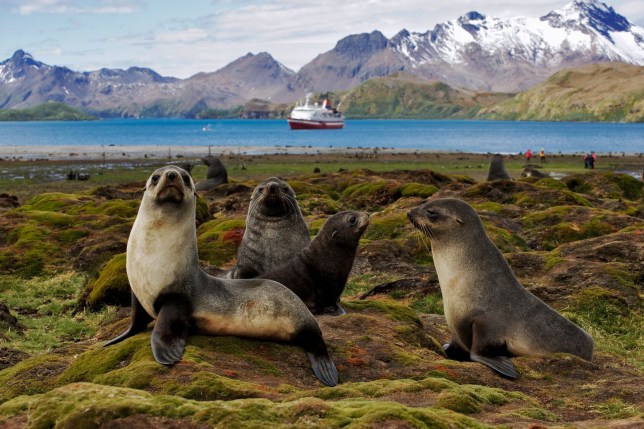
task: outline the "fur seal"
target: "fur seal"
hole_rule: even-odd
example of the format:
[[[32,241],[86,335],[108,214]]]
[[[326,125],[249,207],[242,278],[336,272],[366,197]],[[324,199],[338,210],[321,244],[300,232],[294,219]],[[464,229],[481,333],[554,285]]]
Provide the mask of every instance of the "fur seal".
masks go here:
[[[238,252],[236,265],[228,275],[229,278],[254,278],[262,273],[274,269],[300,253],[311,241],[309,232],[296,199],[295,191],[286,182],[274,176],[256,186],[251,196],[244,234]]]
[[[195,185],[196,191],[209,191],[222,184],[228,183],[228,177],[226,168],[220,159],[214,156],[207,156],[201,159],[202,163],[209,167],[206,174],[206,181],[200,182]]]
[[[443,346],[449,358],[476,361],[486,365],[503,375],[512,378],[519,377],[509,357],[529,355],[542,355],[559,352],[570,353],[590,361],[593,355],[593,340],[586,332],[562,316],[523,287],[516,278],[501,253],[488,237],[477,213],[465,202],[453,198],[428,201],[409,211],[408,216],[412,224],[430,238],[432,254],[444,302],[444,312],[453,341]]]
[[[551,177],[547,174],[545,174],[538,170],[532,167],[528,166],[529,167],[525,167],[521,175],[523,177],[533,177],[542,178]]]
[[[488,174],[487,181],[491,181],[507,179],[511,179],[505,168],[504,159],[501,154],[494,154],[490,162]]]
[[[337,384],[337,370],[329,355],[317,321],[300,299],[291,291],[277,282],[262,279],[242,280],[218,279],[208,275],[199,266],[195,222],[195,208],[196,204],[194,184],[187,172],[175,166],[166,166],[155,171],[147,181],[144,195],[127,244],[126,269],[132,292],[132,322],[126,332],[105,344],[115,344],[145,329],[150,321],[157,319],[151,337],[152,352],[158,363],[173,364],[181,359],[189,331],[209,335],[231,335],[292,343],[301,346],[306,351],[316,375],[323,383],[332,386]]]
[[[335,214],[328,219],[313,241],[297,255],[284,264],[259,276],[260,278],[271,279],[283,284],[297,294],[313,314],[322,314],[341,315],[346,313],[338,303],[353,265],[360,238],[369,224],[369,214],[364,212],[344,211]]]

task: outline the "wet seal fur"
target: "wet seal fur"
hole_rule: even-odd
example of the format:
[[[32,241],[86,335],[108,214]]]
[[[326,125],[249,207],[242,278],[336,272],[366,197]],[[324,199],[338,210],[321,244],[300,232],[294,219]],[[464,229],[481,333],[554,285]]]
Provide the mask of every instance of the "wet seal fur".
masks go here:
[[[260,274],[260,278],[271,279],[277,281],[290,289],[298,295],[313,314],[320,314],[341,315],[346,313],[339,303],[340,297],[344,289],[354,262],[360,238],[369,224],[369,214],[364,212],[344,211],[335,214],[328,219],[313,241],[297,255],[284,264],[266,273]]]
[[[175,166],[166,166],[155,171],[148,180],[142,201],[128,241],[126,261],[127,274],[132,291],[132,322],[126,332],[106,343],[112,345],[145,330],[150,321],[157,319],[151,337],[152,352],[158,363],[170,365],[181,360],[188,334],[192,332],[209,335],[231,335],[291,343],[305,349],[315,374],[324,383],[330,386],[337,385],[338,376],[336,368],[329,355],[319,327],[315,318],[295,294],[279,283],[264,279],[241,280],[218,279],[208,275],[199,266],[195,222],[195,194],[194,183],[187,172]]]
[[[278,267],[300,253],[311,241],[309,232],[296,199],[295,193],[288,183],[276,177],[272,177],[256,186],[251,196],[246,222],[245,232],[238,252],[236,265],[226,277],[230,278],[252,278]]]
[[[430,238],[432,254],[444,302],[444,312],[453,341],[443,346],[449,358],[460,360],[471,360],[485,364],[506,377],[515,378],[519,377],[509,357],[529,355],[542,355],[561,352],[575,355],[590,361],[593,355],[593,340],[586,332],[562,316],[523,287],[516,278],[501,253],[488,237],[477,213],[465,202],[454,199],[439,199],[426,202],[408,212],[408,216],[413,225]]]

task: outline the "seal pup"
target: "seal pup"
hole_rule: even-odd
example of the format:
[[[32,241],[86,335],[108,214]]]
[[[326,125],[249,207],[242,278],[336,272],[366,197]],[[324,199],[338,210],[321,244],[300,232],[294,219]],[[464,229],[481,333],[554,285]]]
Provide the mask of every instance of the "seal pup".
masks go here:
[[[206,181],[199,182],[195,185],[196,191],[209,191],[222,184],[228,183],[228,177],[226,168],[220,159],[214,156],[207,156],[201,159],[202,163],[209,167],[206,174]]]
[[[488,174],[487,181],[491,181],[507,179],[511,179],[505,168],[504,159],[501,154],[494,154],[490,162]]]
[[[542,178],[551,177],[547,174],[543,173],[540,171],[532,167],[528,166],[529,167],[525,167],[521,175],[523,177],[533,177]]]
[[[338,377],[336,368],[329,355],[316,319],[294,293],[279,283],[263,279],[241,280],[218,279],[208,275],[199,267],[195,221],[196,202],[194,184],[187,172],[175,166],[166,166],[155,171],[147,181],[144,195],[127,244],[126,269],[132,292],[132,321],[128,330],[105,344],[115,344],[145,329],[150,321],[156,319],[151,338],[151,346],[154,357],[159,363],[170,365],[181,359],[189,332],[211,335],[231,335],[291,343],[302,347],[306,351],[315,374],[323,383],[332,386],[337,384]]]
[[[369,224],[369,214],[364,212],[344,211],[335,214],[328,219],[313,241],[296,256],[292,258],[284,264],[259,276],[260,278],[271,279],[277,281],[293,291],[307,306],[313,314],[320,314],[341,315],[346,314],[345,310],[338,304],[354,262],[360,238]]]
[[[465,202],[454,199],[438,199],[421,204],[408,212],[408,217],[414,226],[429,237],[434,264],[438,277],[444,304],[444,312],[453,341],[444,346],[448,357],[459,360],[470,360],[483,363],[503,375],[512,378],[518,377],[510,356],[541,355],[560,352],[569,353],[590,361],[593,355],[593,340],[586,332],[562,316],[523,287],[516,278],[501,253],[488,237],[477,213]]]
[[[256,186],[251,196],[244,234],[238,252],[236,265],[226,277],[231,278],[254,278],[262,273],[274,269],[300,253],[311,241],[310,234],[303,217],[294,191],[288,183],[276,177],[272,177]]]

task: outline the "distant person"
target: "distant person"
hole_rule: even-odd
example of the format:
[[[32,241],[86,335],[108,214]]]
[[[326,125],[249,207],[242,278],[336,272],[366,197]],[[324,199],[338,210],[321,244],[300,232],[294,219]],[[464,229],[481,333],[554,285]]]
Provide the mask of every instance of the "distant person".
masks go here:
[[[589,169],[594,169],[595,159],[596,161],[596,156],[593,151],[592,153],[586,155],[584,159],[584,168]]]
[[[545,152],[543,148],[541,148],[539,154],[540,159],[541,163],[544,163],[545,161]]]
[[[593,151],[591,151],[591,168],[594,169],[595,163],[597,159],[597,156],[595,152]]]
[[[532,153],[530,149],[528,148],[525,154],[526,162],[530,163],[529,162],[531,161]]]

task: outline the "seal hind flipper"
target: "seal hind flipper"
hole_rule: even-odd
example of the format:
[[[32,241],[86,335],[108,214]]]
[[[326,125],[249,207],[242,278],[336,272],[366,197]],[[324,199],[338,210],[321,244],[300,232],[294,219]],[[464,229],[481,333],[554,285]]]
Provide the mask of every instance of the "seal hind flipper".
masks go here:
[[[443,345],[443,348],[448,358],[459,361],[471,361],[470,353],[458,345],[453,339],[450,343]]]
[[[332,387],[338,385],[338,374],[337,369],[327,350],[326,344],[323,339],[321,332],[316,324],[315,328],[306,329],[299,332],[293,342],[303,348],[307,354],[313,371],[320,381],[327,385]]]
[[[158,363],[168,365],[173,364],[181,360],[184,350],[188,333],[189,323],[189,319],[191,315],[191,308],[184,296],[172,294],[158,297],[155,307],[159,306],[157,320],[151,338],[151,345],[153,354]]]
[[[470,355],[470,359],[477,362],[481,363],[491,368],[502,375],[513,379],[518,379],[518,374],[512,362],[509,357],[503,356],[481,356],[471,351]]]
[[[334,363],[328,354],[329,353],[321,354],[315,354],[311,352],[306,352],[311,364],[313,371],[320,381],[331,387],[338,385],[338,373]]]
[[[142,306],[134,294],[135,293],[131,293],[131,323],[127,331],[104,344],[104,346],[109,346],[120,342],[132,336],[145,330],[147,326],[153,319]]]

